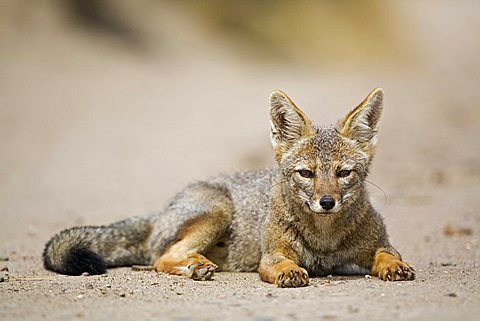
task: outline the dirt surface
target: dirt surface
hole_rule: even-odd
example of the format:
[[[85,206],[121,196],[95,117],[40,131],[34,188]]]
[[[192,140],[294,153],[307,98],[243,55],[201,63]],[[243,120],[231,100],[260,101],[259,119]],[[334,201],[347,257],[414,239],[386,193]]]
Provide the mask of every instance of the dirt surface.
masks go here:
[[[338,320],[478,320],[480,313],[480,144],[480,66],[479,7],[474,3],[424,2],[405,4],[393,11],[390,21],[395,30],[401,31],[410,57],[404,61],[385,61],[348,69],[260,63],[234,55],[213,39],[205,39],[193,26],[167,10],[162,12],[161,22],[180,31],[164,45],[171,49],[159,57],[119,49],[118,43],[94,37],[70,26],[49,6],[38,8],[37,13],[16,18],[13,29],[2,28],[0,52],[0,273],[0,320],[120,320],[145,319],[172,320],[302,320],[315,319]],[[382,188],[371,187],[371,197],[385,218],[392,243],[417,270],[417,280],[409,282],[383,282],[375,278],[338,276],[312,279],[309,288],[281,289],[261,282],[255,273],[217,273],[213,281],[203,282],[123,268],[110,270],[106,275],[71,277],[50,273],[42,267],[41,254],[45,242],[58,230],[81,224],[105,224],[133,215],[142,215],[160,208],[187,182],[226,172],[274,166],[268,135],[267,98],[271,89],[283,88],[317,124],[334,122],[364,98],[376,85],[385,88],[386,104],[380,130],[377,156],[369,180]],[[34,17],[36,28],[21,23]]]

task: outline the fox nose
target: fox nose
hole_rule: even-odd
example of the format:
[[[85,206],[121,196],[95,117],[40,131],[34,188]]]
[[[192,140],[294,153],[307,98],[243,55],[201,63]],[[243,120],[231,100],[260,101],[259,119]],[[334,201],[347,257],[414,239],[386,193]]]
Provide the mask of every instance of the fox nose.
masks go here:
[[[328,210],[332,209],[335,205],[335,201],[333,197],[328,195],[321,197],[319,204],[320,202],[320,205],[323,209]]]

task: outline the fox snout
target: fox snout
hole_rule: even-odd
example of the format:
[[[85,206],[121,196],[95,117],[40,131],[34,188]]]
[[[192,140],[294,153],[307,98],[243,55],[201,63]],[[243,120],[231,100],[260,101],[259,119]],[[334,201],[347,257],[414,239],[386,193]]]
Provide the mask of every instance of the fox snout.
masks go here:
[[[341,205],[341,201],[340,188],[339,184],[336,178],[331,175],[324,174],[320,174],[312,180],[313,189],[311,199],[315,204],[314,208],[311,208],[314,212],[327,214],[334,213],[338,211]]]
[[[319,203],[322,208],[328,211],[329,210],[333,209],[335,206],[335,200],[332,196],[328,195],[324,195],[320,200]]]
[[[306,203],[310,209],[312,211],[316,213],[325,214],[331,214],[335,213],[339,210],[341,205],[339,201],[338,201],[331,195],[325,195],[318,199],[312,199]]]

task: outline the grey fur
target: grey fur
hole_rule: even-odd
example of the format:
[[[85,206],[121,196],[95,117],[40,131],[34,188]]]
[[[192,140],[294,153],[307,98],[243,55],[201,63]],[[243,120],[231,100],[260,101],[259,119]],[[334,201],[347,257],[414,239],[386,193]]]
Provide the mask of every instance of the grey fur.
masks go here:
[[[74,227],[63,231],[55,235],[46,245],[43,254],[45,267],[51,270],[64,273],[69,256],[73,248],[80,248],[84,250],[88,250],[100,256],[107,267],[125,266],[136,264],[147,264],[150,260],[150,253],[145,244],[151,232],[151,223],[149,219],[145,218],[132,218],[120,221],[107,226],[90,226]]]
[[[206,252],[219,265],[219,269],[229,271],[255,271],[258,267],[261,254],[261,230],[258,226],[262,226],[269,209],[269,201],[276,170],[272,169],[238,173],[233,175],[217,177],[204,182],[200,182],[189,185],[172,199],[164,210],[152,214],[145,218],[134,218],[125,220],[106,226],[92,226],[76,227],[62,231],[56,235],[47,243],[44,253],[44,261],[47,268],[59,272],[63,270],[66,257],[71,249],[79,245],[92,251],[104,259],[108,267],[153,263],[176,238],[181,227],[192,219],[211,211],[215,204],[229,199],[236,206],[228,230],[215,241],[222,241],[225,245],[221,250],[213,248]]]

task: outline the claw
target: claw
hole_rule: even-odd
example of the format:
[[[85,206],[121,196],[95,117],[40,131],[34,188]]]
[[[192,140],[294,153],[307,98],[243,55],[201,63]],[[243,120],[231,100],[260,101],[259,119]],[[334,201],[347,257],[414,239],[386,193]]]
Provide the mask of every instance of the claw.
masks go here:
[[[192,279],[197,280],[210,280],[214,274],[215,270],[218,267],[215,265],[206,265],[206,266],[199,269],[195,270],[192,271]]]
[[[207,274],[205,273],[209,272],[209,268],[207,267],[203,268],[202,268],[198,270],[198,273],[201,274]]]

